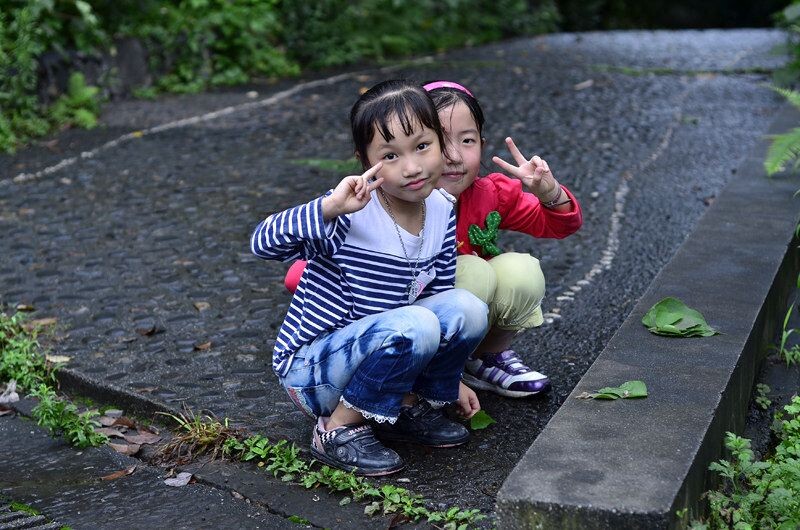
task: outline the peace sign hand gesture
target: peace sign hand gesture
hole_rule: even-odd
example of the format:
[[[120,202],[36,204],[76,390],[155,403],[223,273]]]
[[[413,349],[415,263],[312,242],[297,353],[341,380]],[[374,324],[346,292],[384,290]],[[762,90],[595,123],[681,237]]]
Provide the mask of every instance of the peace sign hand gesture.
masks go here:
[[[518,166],[513,165],[496,156],[492,157],[493,162],[499,166],[511,176],[521,181],[526,191],[533,193],[543,202],[552,201],[554,192],[559,191],[557,183],[546,161],[538,156],[534,156],[528,160],[519,150],[510,136],[504,140]]]
[[[380,177],[370,182],[371,178],[380,170],[383,164],[379,162],[360,175],[347,176],[334,188],[333,192],[322,200],[322,211],[324,220],[329,221],[339,216],[355,212],[364,208],[371,198],[370,193],[382,184],[384,179]]]

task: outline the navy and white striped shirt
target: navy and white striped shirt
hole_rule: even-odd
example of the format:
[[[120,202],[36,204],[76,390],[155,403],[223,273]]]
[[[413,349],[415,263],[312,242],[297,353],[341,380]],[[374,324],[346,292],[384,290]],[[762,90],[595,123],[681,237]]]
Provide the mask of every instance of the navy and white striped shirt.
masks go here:
[[[373,191],[371,201],[361,210],[324,223],[322,212],[322,197],[270,216],[256,227],[251,239],[251,250],[260,258],[287,261],[303,259],[308,262],[276,340],[273,356],[273,368],[280,375],[286,374],[295,351],[323,333],[340,328],[369,315],[408,305],[407,288],[412,278],[412,270],[404,254],[393,222]],[[453,206],[443,194],[434,192],[426,200],[426,219],[424,229],[424,240],[399,228],[409,258],[414,265],[419,254],[417,272],[434,270],[436,276],[418,297],[423,298],[453,288],[455,280],[456,257],[455,236],[456,221]]]

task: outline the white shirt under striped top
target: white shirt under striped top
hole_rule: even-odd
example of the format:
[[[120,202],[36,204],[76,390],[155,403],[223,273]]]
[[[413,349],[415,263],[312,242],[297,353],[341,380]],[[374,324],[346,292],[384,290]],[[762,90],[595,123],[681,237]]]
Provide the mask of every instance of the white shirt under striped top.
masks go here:
[[[308,262],[277,337],[273,354],[273,368],[280,375],[286,374],[295,351],[323,333],[340,328],[369,315],[408,305],[407,288],[412,279],[412,269],[404,254],[393,222],[373,191],[370,202],[360,211],[341,216],[327,223],[323,220],[321,203],[324,196],[270,216],[256,227],[251,239],[251,248],[254,254],[265,259],[288,261],[303,259]],[[424,238],[413,235],[398,227],[412,266],[419,254],[418,272],[431,270],[435,276],[418,297],[424,298],[454,287],[456,261],[455,234],[456,221],[454,209],[444,193],[434,192],[425,200],[426,210]]]

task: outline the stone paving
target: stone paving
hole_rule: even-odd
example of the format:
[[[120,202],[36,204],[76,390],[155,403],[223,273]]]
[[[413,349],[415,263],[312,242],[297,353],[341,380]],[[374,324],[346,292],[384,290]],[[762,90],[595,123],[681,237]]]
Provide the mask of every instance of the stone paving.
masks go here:
[[[303,159],[345,159],[352,156],[346,117],[360,89],[388,77],[405,76],[421,81],[444,78],[464,82],[481,99],[487,117],[485,161],[501,150],[504,136],[512,135],[524,153],[540,153],[583,203],[586,223],[579,233],[559,242],[508,235],[500,241],[505,250],[528,251],[540,258],[548,283],[546,326],[521,336],[515,346],[534,367],[551,376],[555,389],[547,396],[519,402],[482,394],[482,404],[498,423],[476,435],[467,448],[434,452],[405,446],[397,448],[409,461],[410,488],[436,501],[492,510],[499,486],[726,182],[752,144],[764,134],[782,100],[762,85],[785,58],[771,52],[785,37],[770,30],[563,34],[457,51],[423,61],[342,74],[310,84],[285,82],[197,96],[109,104],[97,131],[68,131],[12,157],[0,156],[0,302],[10,309],[20,304],[34,306],[33,318],[56,317],[59,324],[50,345],[56,353],[73,357],[67,367],[96,381],[168,406],[203,408],[275,438],[287,438],[306,448],[311,425],[290,403],[270,370],[270,348],[290,298],[281,286],[286,265],[260,261],[249,254],[248,239],[253,226],[271,212],[311,199],[339,181],[341,174],[300,164]],[[249,105],[193,123],[152,132],[148,127],[234,105]],[[77,159],[53,171],[45,170],[72,156]]]

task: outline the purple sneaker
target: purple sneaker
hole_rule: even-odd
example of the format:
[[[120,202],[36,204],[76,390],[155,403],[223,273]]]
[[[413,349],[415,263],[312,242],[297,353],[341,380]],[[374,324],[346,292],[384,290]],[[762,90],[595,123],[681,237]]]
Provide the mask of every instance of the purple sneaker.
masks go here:
[[[522,361],[512,349],[497,354],[487,353],[481,358],[471,358],[467,360],[463,377],[464,383],[474,389],[488,390],[507,397],[523,397],[530,396],[549,389],[550,381],[546,376],[529,368]]]

